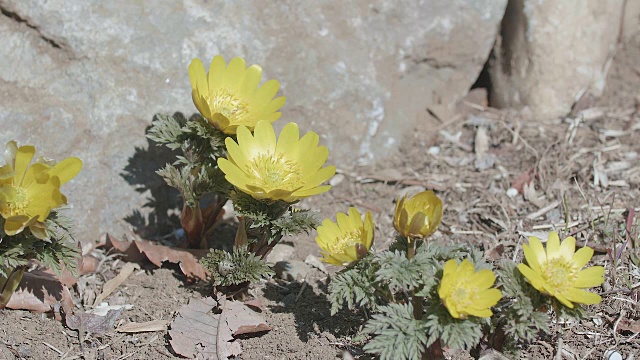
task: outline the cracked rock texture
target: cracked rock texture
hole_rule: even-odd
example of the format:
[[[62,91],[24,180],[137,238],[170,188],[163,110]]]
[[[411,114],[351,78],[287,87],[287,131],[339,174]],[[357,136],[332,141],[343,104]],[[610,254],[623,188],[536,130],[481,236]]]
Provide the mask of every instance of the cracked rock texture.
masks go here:
[[[356,164],[379,161],[426,119],[426,108],[435,104],[449,108],[464,95],[476,79],[492,47],[507,0],[350,0],[286,1],[124,0],[102,1],[64,0],[0,0],[0,106],[1,143],[15,138],[22,144],[35,144],[40,154],[59,159],[73,155],[83,158],[84,170],[63,189],[74,206],[70,213],[77,221],[77,237],[84,242],[93,241],[106,231],[120,237],[131,226],[125,219],[140,210],[139,221],[151,211],[143,206],[150,197],[160,225],[170,228],[166,210],[175,206],[174,193],[165,193],[161,179],[152,172],[170,160],[163,151],[150,147],[143,134],[155,113],[196,112],[191,100],[187,67],[192,58],[201,57],[205,63],[218,53],[229,59],[237,55],[263,66],[265,78],[277,78],[282,84],[282,93],[288,97],[279,125],[296,120],[304,131],[314,130],[321,135],[321,142],[330,148],[330,161],[343,168]]]

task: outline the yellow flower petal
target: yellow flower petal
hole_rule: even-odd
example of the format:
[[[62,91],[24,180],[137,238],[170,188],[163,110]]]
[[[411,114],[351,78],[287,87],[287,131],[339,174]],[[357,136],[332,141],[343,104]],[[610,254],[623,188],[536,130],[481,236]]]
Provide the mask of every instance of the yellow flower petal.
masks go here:
[[[300,150],[299,143],[299,138],[300,138],[298,126],[294,123],[287,123],[281,132],[277,141],[275,152],[276,154],[284,156],[294,160],[299,160],[299,154]]]
[[[58,176],[61,185],[66,183],[75,177],[79,173],[82,168],[82,162],[79,158],[75,157],[70,157],[61,161],[55,165],[47,172],[51,176]]]
[[[571,237],[566,237],[562,242],[559,249],[559,256],[563,257],[568,260],[571,260],[574,254],[575,250],[575,238]]]
[[[559,237],[557,233],[558,232],[550,232],[547,242],[547,259],[551,259],[556,258],[560,256],[559,252],[560,244]]]
[[[472,276],[472,282],[480,288],[487,288],[492,287],[495,282],[496,278],[492,271],[488,269],[484,269],[477,272]]]
[[[266,81],[258,90],[254,92],[252,100],[258,103],[266,103],[272,100],[277,93],[281,84],[277,80],[273,80]]]
[[[601,266],[595,266],[582,270],[578,273],[573,285],[573,286],[577,288],[587,288],[601,285],[604,281],[604,275],[605,269]]]
[[[31,146],[21,146],[17,151],[15,160],[14,169],[15,174],[14,177],[14,186],[21,186],[22,181],[33,158],[35,154],[35,147]]]
[[[207,80],[210,94],[213,94],[223,86],[223,79],[226,68],[226,63],[223,56],[217,55],[212,59],[207,77]],[[251,92],[254,89],[250,89]]]
[[[568,301],[572,301],[572,302],[590,305],[596,304],[600,303],[601,299],[600,295],[580,289],[571,288],[564,293]]]
[[[592,248],[588,247],[584,247],[575,252],[572,258],[572,262],[576,265],[574,266],[579,269],[585,266],[589,261],[592,257],[594,252]]]
[[[531,265],[535,258],[536,261],[537,259],[537,263],[540,264],[546,263],[547,257],[545,250],[540,240],[536,237],[533,236],[529,238],[529,242],[528,246],[529,246],[531,250],[531,254],[535,257],[531,259],[531,263],[527,257],[527,262]]]
[[[256,125],[254,132],[254,141],[256,148],[259,148],[262,152],[270,154],[274,154],[276,146],[276,137],[275,132],[272,125],[268,122],[264,121],[259,121]]]
[[[262,73],[262,68],[257,65],[252,65],[246,69],[244,76],[240,85],[239,92],[245,94],[251,94],[258,86],[261,79]],[[281,106],[273,110],[274,111],[280,108],[284,103]]]
[[[544,281],[538,272],[534,271],[528,266],[523,264],[519,264],[518,269],[529,281],[533,287],[540,291],[544,289]]]
[[[222,80],[223,86],[231,92],[236,92],[243,77],[246,65],[245,60],[239,57],[234,57],[229,63],[225,72]]]

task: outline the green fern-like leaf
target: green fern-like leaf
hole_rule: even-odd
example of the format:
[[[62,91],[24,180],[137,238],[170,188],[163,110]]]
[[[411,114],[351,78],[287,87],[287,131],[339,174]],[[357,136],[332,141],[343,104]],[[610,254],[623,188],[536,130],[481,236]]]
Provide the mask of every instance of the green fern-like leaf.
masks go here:
[[[428,337],[429,329],[426,321],[413,319],[413,309],[411,304],[391,304],[377,308],[379,313],[373,315],[371,319],[365,324],[363,332],[370,334],[374,337],[364,346],[364,350],[369,353],[376,354],[383,360],[417,360],[421,359],[423,351],[428,345]]]
[[[333,277],[329,285],[329,299],[331,303],[331,314],[334,315],[346,304],[348,309],[354,309],[356,306],[371,309],[375,309],[379,298],[386,290],[380,287],[375,280],[375,274],[377,265],[371,261],[372,255],[362,259],[357,263],[342,270]]]
[[[285,236],[299,234],[303,232],[308,233],[313,230],[314,230],[321,224],[316,213],[309,210],[294,210],[292,209],[281,217],[272,222],[276,231],[280,232]]]
[[[231,253],[220,250],[211,249],[209,254],[200,260],[201,264],[213,275],[215,285],[227,286],[240,284],[246,282],[254,283],[265,277],[272,276],[273,272],[267,263],[259,257],[247,251],[247,247],[236,249]]]

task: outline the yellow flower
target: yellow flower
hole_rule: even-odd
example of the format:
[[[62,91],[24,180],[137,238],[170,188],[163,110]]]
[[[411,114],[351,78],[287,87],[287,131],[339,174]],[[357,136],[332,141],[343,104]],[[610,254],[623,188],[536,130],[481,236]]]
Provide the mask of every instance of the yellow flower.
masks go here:
[[[13,140],[7,144],[5,155],[8,163],[0,168],[0,213],[5,220],[4,230],[7,235],[16,235],[29,227],[35,237],[42,238],[47,236],[42,223],[48,216],[51,210],[66,203],[67,199],[60,191],[60,186],[76,176],[83,164],[78,158],[70,157],[54,165],[42,159],[30,166],[36,150],[33,146],[18,146]]]
[[[448,310],[452,317],[460,319],[465,319],[470,315],[478,317],[491,317],[493,314],[489,307],[495,306],[502,296],[500,290],[491,287],[495,281],[495,276],[491,270],[486,269],[475,272],[474,265],[466,259],[459,265],[455,259],[451,259],[445,263],[442,280],[438,288],[438,293],[440,298],[444,305]]]
[[[270,80],[258,87],[262,74],[262,68],[256,64],[247,68],[244,59],[237,57],[231,60],[227,66],[223,57],[218,55],[213,58],[208,73],[206,73],[203,63],[197,58],[192,61],[189,67],[189,75],[192,88],[192,96],[194,104],[202,115],[215,127],[227,134],[235,134],[238,126],[243,125],[252,131],[259,120],[264,120],[272,122],[280,118],[281,114],[278,110],[284,105],[287,98],[283,97],[274,98],[280,87],[279,81]]]
[[[330,185],[319,186],[335,174],[335,166],[329,166],[321,168],[328,156],[328,149],[324,146],[318,146],[319,137],[315,132],[309,132],[299,139],[299,129],[296,123],[288,123],[281,132],[277,141],[272,124],[268,121],[261,121],[256,124],[254,135],[246,126],[238,126],[237,137],[237,143],[229,136],[225,142],[228,153],[228,159],[219,158],[217,164],[225,174],[227,180],[241,191],[247,193],[256,199],[273,201],[280,200],[291,203],[306,197],[324,192],[330,189]]]
[[[374,226],[371,213],[367,211],[363,222],[360,213],[352,206],[349,210],[349,215],[339,212],[336,216],[337,224],[328,219],[324,220],[321,226],[317,228],[318,236],[315,241],[319,246],[323,255],[322,261],[335,265],[341,266],[345,266],[364,257],[372,246],[374,234]]]
[[[559,300],[562,304],[570,308],[574,307],[573,303],[590,304],[598,304],[602,298],[597,294],[582,289],[600,285],[604,282],[604,267],[598,266],[582,269],[589,261],[593,255],[593,249],[584,247],[575,252],[575,238],[569,236],[560,243],[559,237],[556,232],[551,232],[548,239],[546,252],[540,240],[533,236],[529,238],[529,244],[523,244],[524,254],[528,265],[519,264],[518,269],[536,289]]]
[[[394,226],[397,231],[405,237],[424,238],[433,234],[436,230],[440,222],[442,215],[442,201],[435,195],[433,191],[424,191],[408,199],[406,195],[398,200],[396,204],[394,219]]]

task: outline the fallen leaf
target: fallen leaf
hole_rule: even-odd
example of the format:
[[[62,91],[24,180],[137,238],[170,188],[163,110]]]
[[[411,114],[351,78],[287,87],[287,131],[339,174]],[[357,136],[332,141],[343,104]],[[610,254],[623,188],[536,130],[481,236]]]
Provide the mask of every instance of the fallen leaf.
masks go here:
[[[155,244],[149,241],[140,239],[135,241],[121,241],[114,238],[107,234],[101,240],[100,244],[106,248],[114,248],[120,252],[127,255],[128,261],[137,262],[146,259],[160,268],[165,261],[179,264],[181,271],[188,277],[193,277],[201,279],[206,279],[207,275],[206,271],[198,261],[202,257],[206,255],[209,251],[205,249],[190,249],[174,248],[162,245]]]
[[[93,305],[94,307],[99,304],[115,290],[119,286],[124,282],[133,271],[140,268],[138,264],[128,262],[124,265],[117,276],[111,279],[104,284],[102,291],[96,298]]]
[[[196,277],[200,279],[206,279],[207,274],[205,269],[197,260],[209,253],[209,250],[183,249],[173,248],[161,245],[157,245],[145,240],[144,240],[134,242],[140,250],[140,251],[146,255],[148,259],[158,267],[162,267],[162,262],[167,261],[174,263],[178,263],[183,273],[189,277]]]
[[[640,321],[636,320],[632,320],[625,318],[621,318],[619,322],[618,323],[617,329],[620,331],[630,331],[634,333],[640,333]]]
[[[541,208],[545,207],[545,204],[543,199],[538,193],[535,189],[535,186],[533,181],[529,182],[531,183],[525,183],[524,186],[523,190],[524,198],[539,208]]]
[[[240,355],[242,351],[239,342],[235,341],[234,336],[244,335],[267,331],[271,330],[260,314],[252,310],[247,304],[236,301],[227,301],[223,296],[216,300],[209,297],[204,299],[194,299],[187,305],[181,307],[171,325],[171,330],[169,330],[170,342],[174,351],[183,356],[191,358],[198,357],[221,360]],[[213,308],[218,308],[220,312],[216,314],[210,313]]]
[[[219,304],[217,301],[210,297],[202,299],[192,299],[189,304],[181,307],[177,313],[171,325],[169,332],[171,338],[169,341],[173,349],[178,354],[190,358],[195,358],[198,354],[210,359],[225,359],[228,357],[221,357],[218,346],[219,314],[211,314],[210,311]]]
[[[520,193],[524,196],[524,185],[527,184],[531,183],[534,177],[533,174],[533,168],[531,168],[517,176],[512,182],[511,184],[511,188],[515,188]]]
[[[54,274],[50,273],[43,269],[39,269],[25,273],[19,286],[10,299],[5,307],[16,310],[26,310],[38,312],[46,312],[51,310],[51,307],[59,301],[64,287],[60,280]]]
[[[261,311],[260,312],[264,310],[264,306],[263,302],[259,299],[252,299],[244,302],[244,304],[248,306],[257,311]]]
[[[79,331],[79,338],[84,338],[84,334],[88,332],[94,334],[101,335],[108,331],[113,329],[115,323],[121,314],[123,310],[122,308],[117,310],[109,310],[105,316],[98,315],[82,312],[76,312],[73,305],[73,301],[71,298],[71,294],[68,292],[63,292],[61,305],[65,313],[65,323],[70,329]]]
[[[147,322],[139,323],[133,322],[125,324],[115,329],[117,332],[130,333],[148,332],[159,331],[163,331],[167,329],[168,321],[166,320],[155,320]]]

